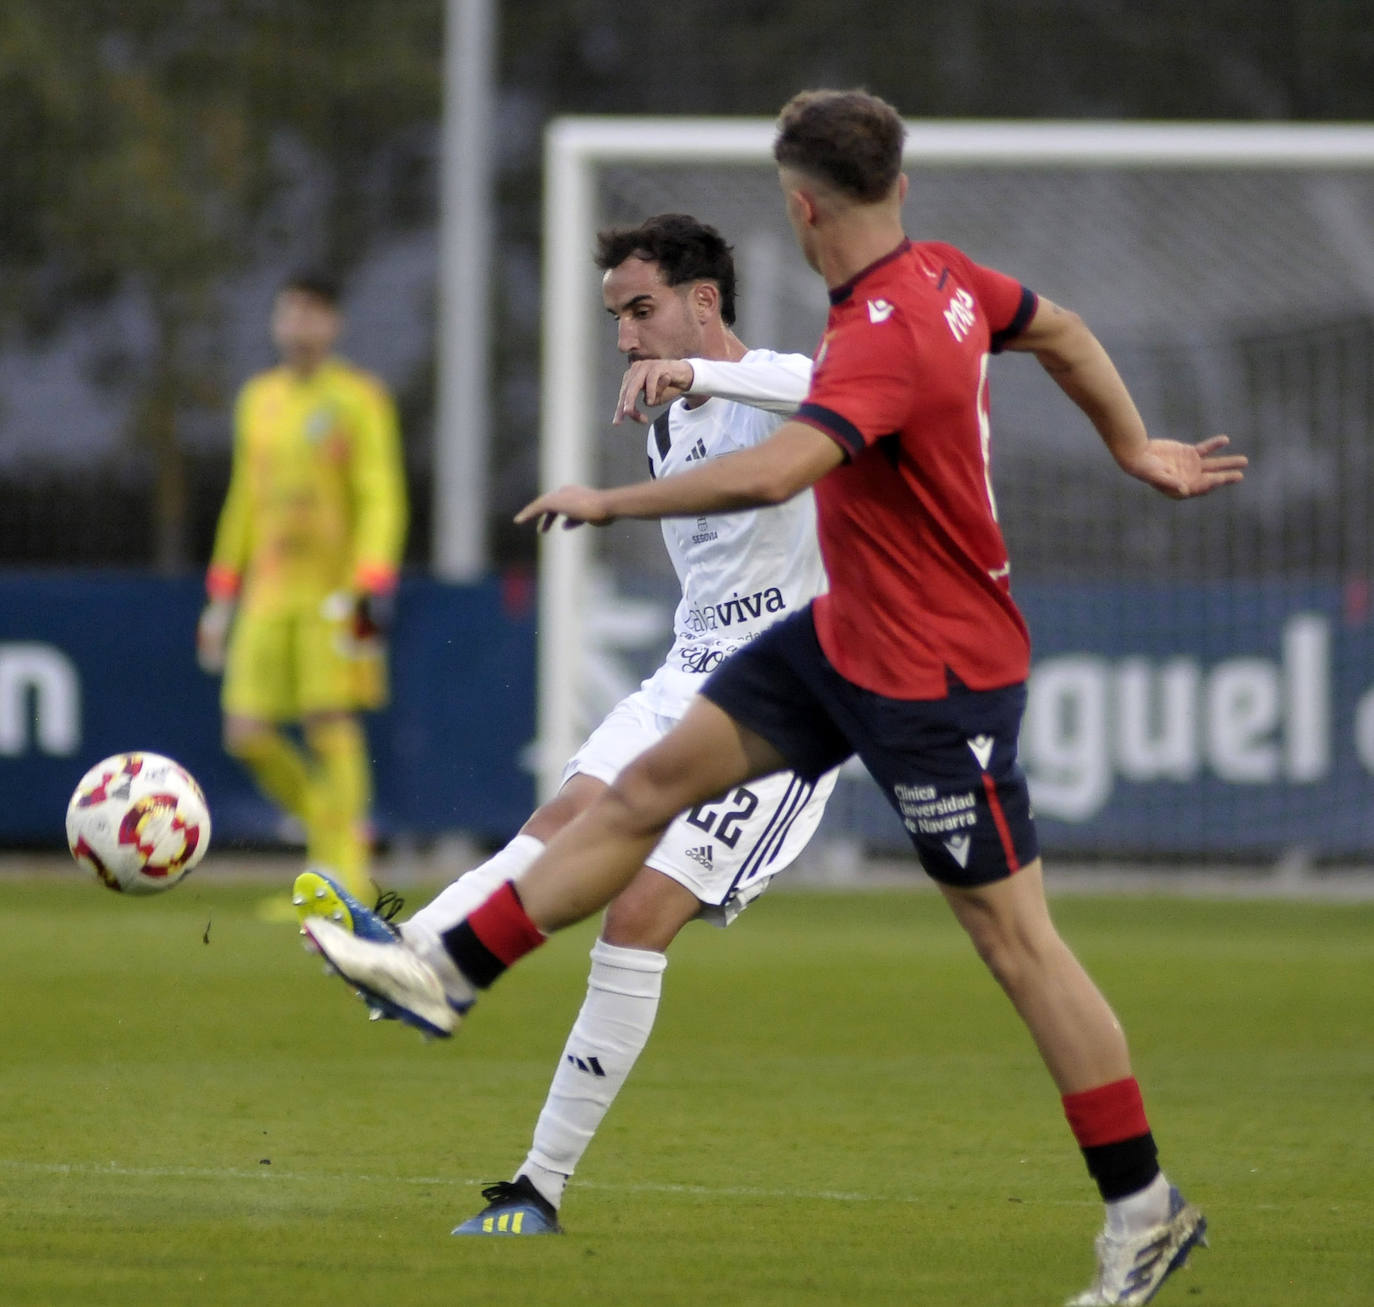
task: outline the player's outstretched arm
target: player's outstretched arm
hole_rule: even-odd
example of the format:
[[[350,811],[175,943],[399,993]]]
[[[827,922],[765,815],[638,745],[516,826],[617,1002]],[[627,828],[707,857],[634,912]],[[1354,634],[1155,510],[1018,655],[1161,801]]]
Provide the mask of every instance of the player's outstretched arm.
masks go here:
[[[585,524],[606,526],[620,518],[653,519],[745,510],[783,503],[811,485],[843,461],[844,453],[837,443],[816,428],[801,422],[786,422],[763,444],[713,459],[679,474],[608,489],[568,486],[539,496],[516,514],[515,523],[537,522],[541,531],[547,531],[562,517],[565,529]]]
[[[1118,371],[1101,343],[1078,315],[1042,297],[1029,324],[1021,334],[1006,343],[1009,349],[1032,352],[1046,371],[1092,422],[1121,469],[1175,499],[1191,498],[1242,479],[1249,459],[1225,452],[1230,437],[1220,434],[1194,444],[1151,438]]]
[[[651,359],[634,362],[626,369],[612,422],[616,424],[628,419],[646,424],[650,417],[638,408],[641,397],[647,407],[655,407],[685,395],[728,399],[773,413],[792,414],[802,404],[810,385],[811,359],[799,354],[760,355],[733,361],[699,358],[676,360]]]

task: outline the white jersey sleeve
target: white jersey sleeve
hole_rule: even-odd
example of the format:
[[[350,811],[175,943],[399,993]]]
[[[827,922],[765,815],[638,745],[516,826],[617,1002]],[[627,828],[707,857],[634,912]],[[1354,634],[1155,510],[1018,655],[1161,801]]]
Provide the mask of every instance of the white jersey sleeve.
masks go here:
[[[759,408],[772,413],[792,414],[800,406],[810,387],[812,360],[804,355],[757,350],[747,353],[742,361],[734,362],[693,358],[686,360],[693,368],[693,383],[687,395],[695,397],[715,397]]]
[[[806,606],[827,584],[816,538],[814,497],[809,489],[781,505],[757,510],[665,519],[660,527],[683,593],[674,618],[674,642],[663,665],[642,687],[654,712],[679,717],[709,671],[775,621]],[[654,477],[673,475],[700,462],[763,443],[784,423],[785,415],[725,398],[677,400],[653,423],[648,441],[649,464]],[[809,378],[809,359],[753,350],[735,367],[762,366],[755,376],[777,375],[778,359],[801,359]]]

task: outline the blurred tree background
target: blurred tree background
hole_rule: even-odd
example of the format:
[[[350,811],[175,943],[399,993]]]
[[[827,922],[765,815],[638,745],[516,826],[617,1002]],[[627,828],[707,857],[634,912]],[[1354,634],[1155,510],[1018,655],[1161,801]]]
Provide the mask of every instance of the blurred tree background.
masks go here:
[[[0,564],[153,566],[168,573],[201,567],[228,474],[230,400],[245,374],[271,362],[265,316],[281,277],[305,264],[339,273],[352,326],[344,352],[384,375],[401,399],[415,512],[410,561],[426,562],[434,415],[433,329],[444,3],[436,0],[9,0],[0,11]],[[1373,117],[1374,9],[1366,0],[1155,0],[965,0],[957,5],[888,0],[681,0],[675,5],[633,6],[609,0],[523,0],[498,6],[492,493],[489,510],[497,562],[529,557],[533,538],[505,525],[535,484],[539,349],[541,136],[545,121],[560,113],[770,114],[803,85],[866,85],[912,116],[1365,121]]]

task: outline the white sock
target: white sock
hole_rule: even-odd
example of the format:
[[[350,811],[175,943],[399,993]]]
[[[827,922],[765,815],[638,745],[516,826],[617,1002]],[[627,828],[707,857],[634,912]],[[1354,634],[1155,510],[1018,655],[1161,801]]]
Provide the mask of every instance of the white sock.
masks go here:
[[[455,926],[505,882],[515,879],[531,865],[544,850],[544,843],[533,836],[520,834],[485,862],[462,875],[399,927],[402,939],[436,969],[451,995],[468,996],[472,989],[461,976],[443,944],[442,935]]]
[[[544,850],[544,843],[533,836],[519,834],[485,862],[461,875],[407,921],[406,926],[419,925],[435,934],[442,934],[456,925],[506,881],[517,879],[537,858]]]
[[[520,1170],[556,1208],[560,1205],[566,1180],[574,1171],[649,1038],[656,1016],[667,959],[664,953],[614,946],[598,940],[592,949],[587,995],[573,1026],[534,1132],[532,1148]]]
[[[1147,1186],[1123,1198],[1106,1203],[1106,1227],[1108,1233],[1119,1238],[1140,1234],[1167,1221],[1169,1216],[1169,1203],[1170,1184],[1161,1171]]]

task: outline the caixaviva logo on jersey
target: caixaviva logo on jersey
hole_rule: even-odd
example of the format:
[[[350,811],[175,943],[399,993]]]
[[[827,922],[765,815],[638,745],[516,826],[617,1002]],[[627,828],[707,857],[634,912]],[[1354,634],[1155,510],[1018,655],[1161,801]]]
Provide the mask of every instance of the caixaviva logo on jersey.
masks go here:
[[[744,596],[735,593],[722,602],[689,608],[686,618],[687,629],[696,632],[707,632],[744,624],[765,616],[771,618],[788,607],[779,587],[770,587]]]

